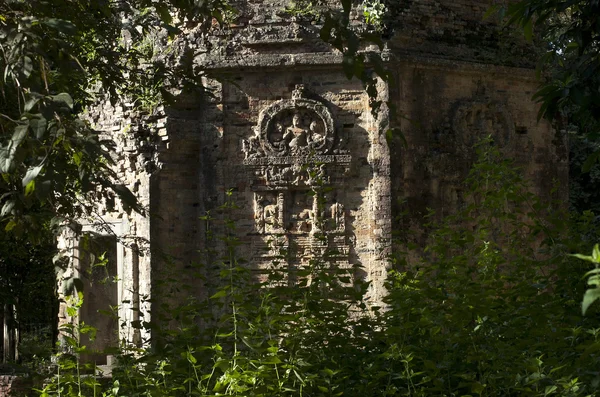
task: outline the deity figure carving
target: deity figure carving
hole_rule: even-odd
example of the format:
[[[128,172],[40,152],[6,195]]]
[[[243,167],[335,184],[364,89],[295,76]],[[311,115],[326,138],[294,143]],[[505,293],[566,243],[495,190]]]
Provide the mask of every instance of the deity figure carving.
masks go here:
[[[331,205],[330,210],[331,219],[333,223],[332,230],[338,232],[345,232],[345,213],[343,204],[336,201]]]
[[[294,91],[293,99],[286,99],[276,102],[261,112],[258,124],[255,129],[255,134],[259,137],[260,145],[256,145],[254,137],[245,141],[243,149],[246,154],[246,160],[266,156],[301,156],[309,154],[321,155],[330,153],[335,140],[334,122],[330,111],[323,103],[303,97],[306,93],[306,89],[299,89]]]
[[[294,178],[292,182],[292,185],[296,186],[300,186],[306,183],[307,177],[307,173],[303,166],[299,164],[294,164],[292,167]]]
[[[495,144],[500,148],[505,148],[510,144],[515,134],[515,123],[507,109],[506,105],[489,99],[479,99],[457,104],[451,117],[456,143],[458,149],[465,152],[471,152],[473,147],[481,137],[490,135],[494,140]]]
[[[255,194],[254,211],[254,217],[256,230],[260,233],[264,233],[265,223],[265,211],[264,206],[266,201],[264,196],[259,194]]]
[[[282,123],[278,121],[279,122],[274,123],[274,127],[273,127],[270,135],[270,139],[275,148],[277,148],[281,153],[287,150],[289,143],[293,139],[293,134],[289,133]]]
[[[310,124],[309,128],[310,132],[308,145],[311,149],[315,149],[319,147],[324,143],[325,139],[325,132],[323,126],[323,124],[318,122],[317,120],[313,120]]]
[[[309,209],[305,209],[300,212],[300,213],[296,215],[297,217],[298,222],[297,229],[298,232],[311,232],[312,230],[313,224],[313,220],[312,211]]]
[[[266,167],[265,174],[266,180],[271,183],[283,183],[288,182],[293,179],[296,174],[296,166],[275,166],[271,165],[271,166]]]
[[[261,142],[260,137],[260,133],[254,133],[256,134],[245,140],[242,141],[242,151],[245,155],[245,159],[255,158],[264,155],[260,142]]]
[[[269,204],[264,206],[264,215],[265,233],[274,233],[280,230],[281,226],[279,220],[279,207],[278,203]]]
[[[307,184],[311,186],[315,186],[322,185],[329,183],[329,179],[327,175],[325,164],[321,164],[317,166],[310,168],[307,173],[308,175]]]
[[[286,134],[291,135],[292,137],[288,145],[290,151],[292,155],[302,154],[308,146],[307,135],[307,129],[304,128],[302,118],[299,112],[295,112],[292,119],[292,125],[286,129]]]
[[[313,198],[306,193],[297,192],[296,195],[295,205],[296,213],[292,215],[292,230],[296,232],[305,233],[312,232],[314,225]]]
[[[282,229],[282,199],[278,196],[274,198],[269,198],[265,194],[255,193],[254,206],[254,214],[255,226],[258,233],[279,233]]]

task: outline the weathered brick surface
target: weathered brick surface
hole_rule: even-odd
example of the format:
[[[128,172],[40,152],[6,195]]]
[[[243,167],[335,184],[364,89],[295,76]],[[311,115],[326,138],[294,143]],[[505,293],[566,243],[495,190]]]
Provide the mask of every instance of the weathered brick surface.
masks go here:
[[[516,29],[503,29],[499,26],[497,17],[493,14],[485,19],[486,13],[492,5],[505,3],[494,0],[458,0],[454,1],[432,0],[407,0],[391,3],[389,7],[394,16],[393,35],[389,43],[392,54],[398,58],[405,54],[418,54],[427,56],[489,63],[499,65],[522,66],[531,66],[534,61],[531,55],[534,47],[523,39],[523,34]]]
[[[295,86],[302,83],[312,95],[325,103],[333,116],[336,132],[334,150],[348,151],[353,156],[348,175],[335,186],[339,191],[337,199],[343,206],[347,217],[353,228],[335,240],[352,251],[343,259],[350,264],[361,264],[380,280],[379,289],[383,273],[375,263],[383,263],[379,240],[385,238],[383,231],[386,227],[384,212],[378,213],[374,199],[379,193],[380,183],[374,174],[385,151],[373,149],[384,144],[377,123],[370,113],[367,96],[359,81],[349,81],[337,70],[271,70],[267,81],[263,71],[251,71],[230,76],[233,82],[219,85],[217,99],[198,108],[173,110],[169,117],[169,148],[161,158],[162,168],[155,180],[152,211],[162,216],[154,221],[152,241],[183,269],[195,263],[205,263],[207,258],[198,250],[212,243],[206,241],[206,224],[199,216],[209,211],[215,219],[210,227],[215,234],[226,232],[220,223],[226,215],[236,220],[235,225],[243,244],[238,250],[239,258],[246,259],[257,265],[269,260],[256,255],[258,248],[266,237],[257,236],[254,186],[251,171],[244,163],[243,141],[254,135],[253,129],[258,122],[261,110],[283,99],[289,99]],[[230,189],[234,190],[230,198],[238,207],[225,215],[216,210],[229,198],[225,193]],[[297,189],[298,195],[309,190],[305,187]],[[296,194],[296,189],[287,189],[285,194]],[[299,235],[291,238],[300,241],[305,237]],[[289,213],[286,217],[292,219],[296,214]]]
[[[0,397],[22,397],[28,395],[31,391],[31,382],[27,379],[17,375],[0,375]]]
[[[537,86],[532,70],[526,69],[493,67],[459,62],[426,62],[416,60],[397,65],[393,99],[399,113],[408,118],[398,122],[407,142],[406,147],[398,140],[392,147],[392,168],[393,203],[395,215],[406,212],[405,220],[413,229],[422,231],[423,218],[429,207],[442,215],[456,210],[461,201],[461,184],[475,159],[471,146],[490,133],[508,157],[513,158],[531,184],[533,191],[541,197],[550,198],[554,183],[558,181],[561,185],[552,198],[566,201],[568,196],[568,154],[565,137],[544,120],[537,122],[537,107],[530,99]],[[397,224],[396,228],[408,226]],[[417,242],[422,243],[422,239],[417,237]]]

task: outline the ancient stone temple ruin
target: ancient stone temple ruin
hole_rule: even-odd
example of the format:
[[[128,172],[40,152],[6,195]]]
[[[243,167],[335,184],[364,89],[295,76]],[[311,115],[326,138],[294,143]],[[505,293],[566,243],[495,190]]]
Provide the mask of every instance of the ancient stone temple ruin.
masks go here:
[[[389,8],[396,21],[382,55],[393,79],[378,82],[378,99],[385,102],[375,113],[361,81],[347,79],[341,66],[342,56],[319,40],[318,26],[287,13],[281,1],[249,0],[240,3],[236,23],[207,37],[188,32],[182,47],[197,54],[193,60],[214,77],[204,79],[206,94],[178,98],[175,105],[142,117],[133,104],[103,105],[90,115],[96,127],[118,140],[118,173],[149,211],[145,214],[104,211],[104,223],[81,221],[80,232],[95,232],[84,242],[81,233],[66,234],[61,246],[65,251],[78,253],[64,278],[80,274],[90,292],[79,318],[91,322],[98,311],[113,307],[119,319],[100,323],[105,338],[95,342],[98,349],[114,344],[120,338],[139,343],[150,337],[131,325],[149,319],[156,277],[168,269],[185,283],[195,283],[194,292],[200,297],[212,294],[212,283],[194,278],[194,264],[207,262],[206,247],[217,251],[223,247],[209,240],[211,234],[225,232],[225,217],[232,220],[240,243],[236,253],[260,274],[268,273],[274,260],[291,270],[326,250],[334,253],[331,261],[341,268],[361,265],[360,276],[371,282],[368,299],[375,304],[381,301],[394,228],[410,229],[416,243],[422,242],[427,207],[446,215],[461,205],[461,183],[474,160],[472,146],[482,137],[492,135],[498,146],[522,168],[536,194],[565,198],[568,162],[564,137],[546,121],[537,122],[537,107],[530,99],[537,85],[528,54],[531,50],[517,38],[511,42],[492,19],[482,19],[491,2],[483,0],[426,0],[399,2]],[[84,248],[93,242],[112,264],[105,268],[118,282],[102,285],[90,269],[92,260]],[[562,187],[551,194],[553,181],[561,181]],[[358,6],[352,15],[360,22],[362,10]],[[222,205],[230,201],[236,204],[224,211]],[[61,321],[69,321],[63,305]],[[403,134],[387,133],[392,126]]]

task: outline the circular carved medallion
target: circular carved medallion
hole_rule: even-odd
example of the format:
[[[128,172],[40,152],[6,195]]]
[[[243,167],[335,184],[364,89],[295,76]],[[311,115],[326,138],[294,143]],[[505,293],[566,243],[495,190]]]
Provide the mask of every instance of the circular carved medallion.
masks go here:
[[[266,154],[272,156],[299,156],[311,154],[325,154],[332,148],[334,141],[334,124],[329,110],[322,104],[316,101],[302,98],[287,100],[282,100],[270,106],[261,113],[258,125],[259,132],[263,145]]]

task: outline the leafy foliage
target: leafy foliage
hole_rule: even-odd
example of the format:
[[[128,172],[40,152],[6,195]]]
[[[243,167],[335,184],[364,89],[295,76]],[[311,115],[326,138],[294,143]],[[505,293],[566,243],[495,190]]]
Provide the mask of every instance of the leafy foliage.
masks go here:
[[[172,66],[165,58],[159,59],[147,43],[174,37],[185,26],[210,24],[213,18],[221,21],[227,6],[219,0],[198,3],[183,0],[163,1],[137,0],[121,2],[77,0],[46,1],[42,0],[26,1],[11,0],[0,3],[0,39],[2,43],[0,61],[2,76],[0,83],[0,172],[1,216],[6,230],[20,234],[27,230],[30,239],[46,219],[53,218],[55,222],[91,213],[92,208],[88,203],[105,199],[109,206],[115,196],[121,197],[126,209],[141,210],[133,194],[117,181],[113,168],[112,141],[108,138],[103,139],[81,116],[85,108],[104,96],[115,102],[124,98],[133,99],[141,98],[145,106],[159,95],[168,95],[165,86],[180,87],[200,78],[200,70],[183,70],[181,66]],[[148,82],[155,92],[147,92]]]
[[[600,82],[598,75],[600,64],[600,53],[598,45],[600,30],[599,16],[600,5],[597,1],[577,0],[559,1],[537,0],[522,0],[508,5],[492,7],[492,11],[498,11],[502,17],[508,16],[507,25],[514,25],[522,27],[526,38],[531,41],[534,37],[534,32],[545,48],[545,53],[538,59],[538,78],[543,77],[543,83],[532,98],[541,103],[538,119],[546,118],[562,128],[567,128],[567,119],[570,127],[577,135],[570,136],[572,145],[571,180],[571,206],[578,210],[594,210],[595,182],[597,170],[597,163],[600,158],[596,143],[600,135]],[[584,301],[584,313],[589,301],[590,295],[596,292],[592,289],[587,292]]]
[[[580,123],[585,134],[592,139],[597,139],[600,103],[598,72],[600,65],[597,41],[600,30],[598,19],[600,7],[597,1],[580,0],[558,1],[536,0],[524,0],[501,8],[500,12],[507,15],[509,24],[522,25],[527,39],[532,39],[534,30],[539,34],[546,47],[546,52],[539,60],[540,70],[548,73],[548,80],[534,96],[542,104],[538,116],[555,119],[568,113]]]
[[[595,340],[586,335],[586,327],[593,327],[595,320],[583,321],[578,315],[578,278],[574,262],[564,253],[567,225],[560,216],[552,217],[558,208],[543,204],[530,192],[516,169],[493,147],[484,141],[479,148],[479,161],[473,168],[467,181],[468,193],[464,207],[435,228],[425,254],[417,264],[397,273],[391,280],[390,297],[390,329],[402,352],[412,357],[411,366],[416,374],[413,393],[423,395],[481,395],[494,396],[517,395],[586,395],[594,392],[597,385],[597,374],[588,374],[587,369],[597,365],[595,357],[578,353],[595,345]]]
[[[86,119],[86,109],[99,101],[132,101],[140,110],[149,111],[169,93],[165,90],[189,85],[200,78],[200,72],[186,65],[174,64],[164,56],[160,58],[151,43],[165,43],[185,28],[210,26],[214,18],[220,22],[228,6],[220,0],[199,2],[183,0],[162,1],[140,0],[125,1],[91,0],[7,0],[0,3],[0,224],[2,303],[15,305],[18,314],[13,327],[26,320],[28,312],[35,313],[29,299],[42,296],[49,305],[54,301],[55,275],[51,252],[56,251],[52,238],[58,227],[88,216],[95,216],[96,204],[101,200],[110,211],[120,197],[123,210],[143,211],[134,194],[119,181],[114,170],[114,143],[111,137],[99,135]],[[47,276],[39,285],[24,287],[35,274]],[[40,315],[39,319],[51,329],[57,315],[53,312],[51,321]],[[41,294],[30,293],[28,287]]]
[[[595,395],[600,382],[597,350],[599,346],[597,320],[579,316],[578,260],[566,254],[568,236],[566,218],[550,204],[543,205],[530,191],[517,170],[488,140],[479,145],[479,158],[466,183],[469,192],[461,211],[432,226],[434,231],[425,251],[411,266],[400,256],[388,281],[387,310],[381,312],[370,306],[364,294],[368,287],[354,276],[361,269],[336,270],[326,253],[297,270],[294,283],[287,283],[291,274],[277,260],[262,283],[243,260],[237,257],[235,232],[213,237],[225,243],[229,252],[214,264],[199,265],[199,269],[216,265],[221,278],[212,296],[206,299],[192,298],[193,285],[184,286],[168,274],[160,276],[161,308],[152,314],[158,324],[138,324],[152,329],[154,339],[151,347],[122,346],[109,385],[96,378],[80,376],[85,367],[73,354],[62,355],[60,375],[45,387],[41,395],[68,395],[235,396],[389,396],[393,395],[572,396]],[[76,338],[70,338],[75,353],[85,351]],[[229,201],[220,211],[235,211],[235,203]]]
[[[17,237],[0,229],[0,305],[4,319],[7,323],[9,332],[16,330],[13,334],[15,338],[12,344],[4,346],[4,358],[13,359],[15,355],[24,363],[30,362],[45,358],[49,359],[52,352],[55,326],[58,310],[58,300],[55,289],[55,274],[52,259],[55,249],[52,234],[46,231],[44,240],[35,243]],[[9,309],[6,313],[5,308]]]

